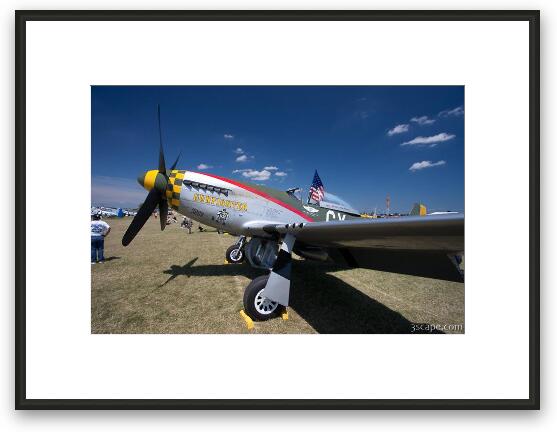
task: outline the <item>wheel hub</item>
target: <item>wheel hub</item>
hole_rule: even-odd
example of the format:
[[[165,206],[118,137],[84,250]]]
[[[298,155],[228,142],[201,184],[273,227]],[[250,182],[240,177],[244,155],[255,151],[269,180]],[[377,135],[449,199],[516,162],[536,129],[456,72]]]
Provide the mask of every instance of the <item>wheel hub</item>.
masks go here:
[[[263,296],[264,290],[263,289],[257,293],[254,300],[255,306],[258,312],[265,315],[270,314],[274,312],[278,306],[278,302],[273,301]]]
[[[234,249],[230,254],[230,258],[234,261],[238,261],[241,257],[241,250],[239,249]]]

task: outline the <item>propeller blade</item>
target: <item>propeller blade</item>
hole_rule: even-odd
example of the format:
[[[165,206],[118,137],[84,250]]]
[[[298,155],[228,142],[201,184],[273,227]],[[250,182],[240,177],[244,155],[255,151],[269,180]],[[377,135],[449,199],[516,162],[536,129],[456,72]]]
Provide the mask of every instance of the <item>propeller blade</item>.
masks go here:
[[[139,209],[137,213],[132,222],[125,233],[122,239],[122,245],[127,246],[134,238],[144,225],[155,209],[158,203],[162,199],[159,192],[154,189],[152,189],[147,196],[146,200]]]
[[[171,171],[175,169],[179,160],[181,155],[181,150],[178,156],[173,164],[170,169]]]
[[[159,166],[158,168],[160,173],[162,173],[166,176],[166,170],[164,154],[162,142],[161,122],[160,117],[160,105],[157,105],[158,122],[159,138],[160,145],[159,154]]]
[[[168,213],[168,203],[166,199],[161,199],[159,202],[159,213],[160,219],[161,231],[165,230]]]

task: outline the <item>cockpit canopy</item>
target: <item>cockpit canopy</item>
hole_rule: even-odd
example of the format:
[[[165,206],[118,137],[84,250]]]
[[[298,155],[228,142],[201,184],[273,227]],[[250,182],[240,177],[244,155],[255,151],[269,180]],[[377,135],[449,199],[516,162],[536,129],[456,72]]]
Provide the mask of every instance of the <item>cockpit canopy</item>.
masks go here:
[[[331,193],[325,192],[323,200],[319,203],[320,207],[328,208],[354,214],[360,214],[360,212],[347,202],[338,196]]]
[[[341,211],[348,213],[356,214],[360,214],[360,212],[343,199],[336,195],[331,193],[325,192],[323,201],[317,202],[311,200],[310,203],[316,205],[320,207]],[[300,201],[305,202],[307,198],[303,196],[303,192],[301,188],[297,187],[286,190],[288,194]]]
[[[294,198],[300,201],[303,201],[302,194],[302,189],[299,187],[295,187],[297,188],[291,188],[286,190],[286,194],[287,193]]]

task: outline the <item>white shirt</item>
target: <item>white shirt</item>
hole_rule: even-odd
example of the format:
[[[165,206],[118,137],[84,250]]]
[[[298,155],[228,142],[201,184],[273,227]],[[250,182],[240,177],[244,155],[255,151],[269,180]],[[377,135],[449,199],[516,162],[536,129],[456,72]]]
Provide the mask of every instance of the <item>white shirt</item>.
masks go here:
[[[95,221],[91,221],[91,236],[94,237],[100,237],[106,235],[110,227],[109,226],[106,222],[99,220],[93,220]]]

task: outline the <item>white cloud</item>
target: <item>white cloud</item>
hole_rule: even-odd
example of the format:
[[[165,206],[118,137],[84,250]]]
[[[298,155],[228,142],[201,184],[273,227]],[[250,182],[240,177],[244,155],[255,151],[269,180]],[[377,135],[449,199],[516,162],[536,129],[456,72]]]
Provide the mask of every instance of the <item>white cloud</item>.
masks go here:
[[[436,121],[433,119],[429,119],[428,116],[422,116],[418,117],[414,117],[409,121],[417,123],[420,125],[427,125],[432,124]]]
[[[387,132],[389,136],[406,132],[409,130],[409,125],[407,124],[398,124],[400,125],[396,125],[393,129],[391,129]]]
[[[428,168],[445,165],[447,163],[443,160],[441,160],[437,162],[426,161],[416,162],[408,169],[411,171],[416,171]]]
[[[458,107],[441,111],[438,115],[441,117],[458,116],[464,115],[464,111],[463,106],[458,106]]]
[[[282,171],[278,171],[278,168],[274,166],[266,166],[262,170],[250,169],[237,169],[232,171],[233,174],[241,174],[242,176],[255,181],[265,181],[270,179],[274,171],[275,176],[280,177],[286,177],[288,174]]]
[[[205,170],[214,167],[209,165],[202,163],[197,166],[197,169],[201,170]]]
[[[234,152],[237,154],[243,154],[244,152],[244,150],[243,149],[238,147],[239,148],[236,148]]]
[[[437,145],[437,143],[447,141],[453,139],[456,135],[448,134],[443,132],[436,135],[432,136],[425,137],[419,136],[409,141],[404,142],[401,144],[402,146],[409,145],[429,145],[433,147]]]
[[[236,162],[244,162],[248,160],[248,156],[244,154],[241,155],[236,158]]]
[[[257,181],[265,181],[269,179],[271,175],[271,172],[265,169],[260,171],[250,169],[246,170],[242,170],[242,176],[243,176],[252,180]]]
[[[231,134],[224,134],[224,138],[230,140],[234,139],[234,136]]]

